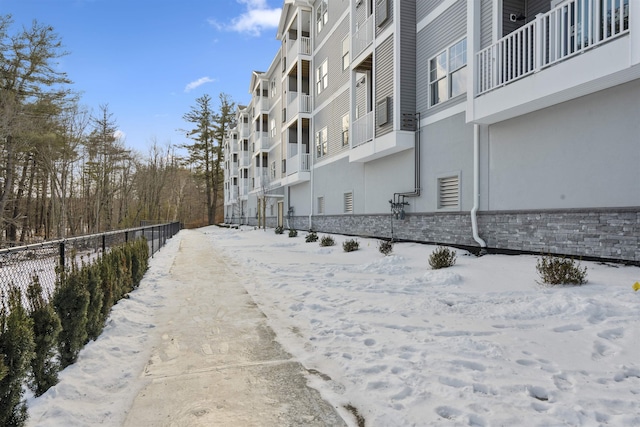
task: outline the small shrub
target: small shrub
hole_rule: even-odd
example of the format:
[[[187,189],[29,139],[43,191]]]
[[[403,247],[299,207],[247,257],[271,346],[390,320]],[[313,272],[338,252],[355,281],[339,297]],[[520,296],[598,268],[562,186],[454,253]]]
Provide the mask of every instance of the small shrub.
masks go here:
[[[393,242],[391,241],[380,241],[378,245],[378,248],[379,252],[386,256],[392,253],[393,249]]]
[[[343,250],[346,252],[350,252],[358,250],[359,246],[359,245],[358,241],[354,239],[351,239],[344,242],[343,243]]]
[[[290,229],[289,232],[289,236],[290,238],[295,237],[297,237],[298,233],[297,230],[293,229]]]
[[[587,282],[586,277],[587,267],[583,268],[571,258],[556,257],[548,255],[543,257],[537,261],[536,269],[541,278],[542,282],[550,285],[569,284],[581,285]]]
[[[283,234],[284,230],[285,229],[281,226],[277,226],[274,230],[275,234]]]
[[[432,269],[437,269],[446,268],[450,267],[454,265],[456,261],[456,252],[446,247],[442,246],[438,246],[438,248],[433,251],[429,257],[429,264]]]
[[[333,246],[335,245],[335,241],[332,236],[326,235],[322,237],[320,241],[320,246],[325,247],[329,246]]]
[[[306,235],[305,240],[305,242],[309,243],[318,241],[318,237],[316,232],[312,231],[311,231]]]
[[[36,396],[42,395],[52,386],[58,383],[58,372],[60,368],[56,351],[58,336],[62,326],[59,318],[52,305],[45,300],[38,276],[34,276],[27,292],[28,300],[32,310],[31,317],[33,322],[34,350],[34,356],[31,361],[31,378],[29,386]]]
[[[0,384],[0,426],[24,426],[28,417],[26,401],[22,398],[24,393],[23,385],[27,377],[31,360],[34,356],[35,346],[33,336],[33,321],[22,304],[22,295],[19,288],[13,286],[9,289],[8,300],[8,305],[3,304],[0,310],[0,356],[3,357],[2,364],[9,368]]]

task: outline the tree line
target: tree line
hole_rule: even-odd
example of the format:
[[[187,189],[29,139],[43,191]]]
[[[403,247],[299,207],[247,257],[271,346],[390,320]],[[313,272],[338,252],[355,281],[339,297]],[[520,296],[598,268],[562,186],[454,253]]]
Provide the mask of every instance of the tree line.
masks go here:
[[[66,73],[57,71],[56,62],[65,55],[61,40],[52,27],[34,21],[31,26],[12,31],[12,15],[0,16],[0,247],[16,245],[137,226],[143,221],[167,222],[180,221],[189,227],[213,224],[222,220],[223,164],[221,142],[227,130],[234,125],[235,104],[227,94],[220,94],[217,111],[211,96],[205,95],[197,99],[195,105],[182,117],[191,128],[184,131],[190,142],[176,146],[159,144],[154,139],[147,154],[137,153],[127,148],[117,132],[117,123],[107,104],[99,105],[96,113],[81,105],[79,95],[73,91],[73,83]]]

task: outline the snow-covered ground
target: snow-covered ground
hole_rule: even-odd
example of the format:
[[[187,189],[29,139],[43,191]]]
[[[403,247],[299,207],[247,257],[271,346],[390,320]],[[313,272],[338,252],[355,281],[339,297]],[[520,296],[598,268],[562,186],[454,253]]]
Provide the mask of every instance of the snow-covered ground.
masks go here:
[[[398,243],[389,257],[379,253],[376,239],[359,239],[360,250],[345,254],[341,243],[351,237],[335,236],[336,246],[328,248],[304,241],[304,231],[295,238],[249,228],[234,230],[211,227],[199,229],[208,235],[213,246],[222,251],[270,322],[283,346],[309,369],[319,372],[309,380],[335,406],[353,405],[366,420],[367,426],[600,426],[640,426],[640,292],[634,292],[632,285],[640,279],[640,268],[586,262],[588,283],[582,286],[544,286],[537,283],[536,257],[491,255],[478,258],[459,250],[456,266],[442,270],[429,270],[428,257],[435,247],[411,243]],[[169,278],[169,267],[179,248],[180,232],[155,256],[140,288],[115,307],[104,334],[81,353],[79,362],[63,371],[60,384],[41,397],[29,401],[32,426],[54,414],[67,425],[120,424],[141,385],[137,379],[149,356],[154,307],[170,305],[175,286]]]

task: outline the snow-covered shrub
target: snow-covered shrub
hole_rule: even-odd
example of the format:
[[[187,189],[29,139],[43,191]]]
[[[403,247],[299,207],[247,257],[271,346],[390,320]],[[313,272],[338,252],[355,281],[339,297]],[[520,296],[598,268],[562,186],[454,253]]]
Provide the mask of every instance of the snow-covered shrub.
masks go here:
[[[354,239],[350,239],[343,242],[343,250],[346,252],[350,252],[358,250],[359,246],[359,242]]]
[[[442,246],[438,246],[431,254],[429,257],[429,264],[432,269],[437,269],[446,268],[450,267],[454,265],[456,261],[456,252],[446,247]]]
[[[384,240],[379,242],[378,247],[379,252],[386,256],[392,253],[393,249],[393,242]]]
[[[320,246],[324,247],[329,246],[333,246],[335,245],[335,241],[332,236],[326,235],[322,237],[320,241]]]
[[[281,226],[277,226],[274,230],[275,234],[283,234],[284,230],[285,229]]]
[[[61,272],[53,296],[53,305],[61,321],[62,329],[59,335],[58,346],[61,366],[63,369],[76,361],[78,354],[87,341],[87,316],[90,299],[90,294],[86,287],[86,274],[74,263],[72,268]]]
[[[31,361],[31,379],[29,385],[36,397],[42,395],[52,386],[58,383],[58,372],[60,369],[60,365],[57,359],[57,353],[56,349],[58,340],[58,336],[62,327],[60,320],[57,314],[50,303],[46,301],[43,295],[43,291],[38,276],[34,276],[31,284],[28,289],[28,300],[32,310],[31,315],[33,322],[33,332],[35,348],[33,359]]]
[[[22,304],[22,296],[19,288],[12,286],[9,291],[8,298],[8,307],[4,306],[0,308],[0,358],[2,358],[2,364],[9,368],[5,375],[0,381],[0,426],[24,426],[28,416],[26,403],[22,399],[24,391],[23,386],[34,351],[33,328],[33,322]]]
[[[569,284],[581,285],[587,282],[586,277],[587,267],[582,267],[571,258],[558,257],[550,256],[544,256],[537,261],[536,269],[543,283],[552,285]]]
[[[290,238],[295,237],[297,237],[298,233],[297,230],[293,229],[289,229],[289,236]]]
[[[312,242],[316,242],[318,239],[317,233],[315,231],[311,231],[306,235],[305,240],[305,242],[309,243]]]

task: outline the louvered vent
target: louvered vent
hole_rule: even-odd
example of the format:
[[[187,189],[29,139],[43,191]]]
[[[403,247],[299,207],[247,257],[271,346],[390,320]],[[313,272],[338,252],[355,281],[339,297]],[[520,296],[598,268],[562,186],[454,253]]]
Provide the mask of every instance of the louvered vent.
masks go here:
[[[354,193],[350,192],[348,193],[344,193],[344,213],[353,213],[353,194]]]
[[[325,197],[321,196],[317,198],[317,213],[320,214],[324,214],[325,210],[325,203],[324,198]]]
[[[459,208],[459,176],[442,177],[438,179],[438,208],[442,209]]]

